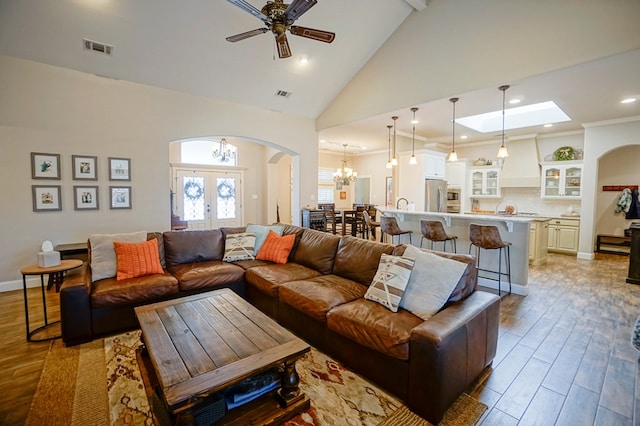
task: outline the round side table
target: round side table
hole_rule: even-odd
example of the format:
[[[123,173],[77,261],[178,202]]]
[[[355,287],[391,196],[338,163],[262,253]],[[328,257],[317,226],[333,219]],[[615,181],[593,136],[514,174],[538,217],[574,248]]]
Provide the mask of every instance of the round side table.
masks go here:
[[[27,341],[32,342],[51,340],[61,337],[60,335],[38,339],[32,337],[36,334],[49,326],[60,322],[60,320],[48,323],[45,295],[44,275],[49,274],[56,274],[62,282],[65,272],[79,267],[84,263],[78,259],[68,259],[61,261],[60,265],[49,267],[41,267],[36,264],[27,266],[21,269],[21,273],[23,277],[23,290],[25,310],[25,316]],[[44,325],[38,327],[30,331],[29,319],[26,277],[29,275],[40,275],[42,298],[44,318]]]

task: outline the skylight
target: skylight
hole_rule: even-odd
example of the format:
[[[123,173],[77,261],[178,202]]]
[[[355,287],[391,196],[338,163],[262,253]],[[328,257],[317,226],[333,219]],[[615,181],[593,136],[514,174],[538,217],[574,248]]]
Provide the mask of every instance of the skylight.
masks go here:
[[[568,121],[572,120],[552,101],[549,101],[540,103],[507,109],[505,111],[505,130],[511,129],[515,129]],[[494,132],[502,130],[502,110],[455,119],[457,123],[482,133]]]

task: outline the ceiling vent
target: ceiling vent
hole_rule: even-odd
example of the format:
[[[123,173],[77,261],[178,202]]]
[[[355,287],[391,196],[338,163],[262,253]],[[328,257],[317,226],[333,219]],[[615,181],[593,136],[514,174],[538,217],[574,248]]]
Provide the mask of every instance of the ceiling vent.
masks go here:
[[[290,92],[282,90],[279,90],[276,92],[276,96],[278,96],[282,97],[287,98],[291,96],[292,92]]]
[[[83,45],[85,50],[89,50],[95,52],[107,55],[112,55],[113,46],[107,44],[94,41],[86,39],[83,39]]]

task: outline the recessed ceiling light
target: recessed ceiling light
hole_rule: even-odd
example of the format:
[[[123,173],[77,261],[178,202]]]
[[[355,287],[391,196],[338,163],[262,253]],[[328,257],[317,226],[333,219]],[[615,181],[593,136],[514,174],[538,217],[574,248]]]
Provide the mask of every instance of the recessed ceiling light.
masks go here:
[[[509,101],[510,104],[518,104],[522,101],[520,99],[514,98]]]
[[[552,101],[551,101],[511,108],[505,110],[505,129],[516,129],[560,122],[570,121],[572,119],[567,115]],[[482,133],[494,132],[502,129],[502,110],[466,117],[460,118],[455,121],[462,125]]]
[[[549,123],[548,123],[543,126],[546,128],[548,128],[553,126],[553,124]]]
[[[620,103],[624,104],[636,102],[637,99],[635,98],[625,98],[627,99],[623,99]]]
[[[326,140],[322,139],[321,138],[320,143],[326,143]]]
[[[463,135],[459,138],[463,139],[463,140],[468,138],[468,136],[467,135]]]
[[[310,59],[306,56],[301,56],[299,59],[299,63],[304,65],[308,64],[309,60]]]

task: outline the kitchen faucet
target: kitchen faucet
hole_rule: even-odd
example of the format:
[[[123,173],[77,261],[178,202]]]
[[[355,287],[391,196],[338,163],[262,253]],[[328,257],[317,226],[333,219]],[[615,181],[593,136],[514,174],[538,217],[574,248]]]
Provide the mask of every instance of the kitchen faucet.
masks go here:
[[[397,201],[396,206],[396,210],[399,210],[399,204],[401,200],[404,200],[407,204],[407,208],[409,203],[408,200],[405,198],[399,198]]]

